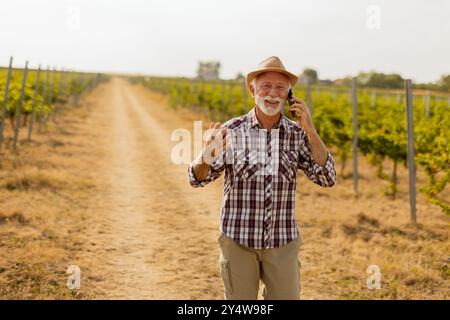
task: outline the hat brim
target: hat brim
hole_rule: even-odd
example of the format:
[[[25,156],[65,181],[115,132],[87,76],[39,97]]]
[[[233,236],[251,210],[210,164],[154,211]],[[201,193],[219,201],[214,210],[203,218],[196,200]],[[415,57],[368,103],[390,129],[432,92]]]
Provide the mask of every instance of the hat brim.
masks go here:
[[[248,73],[246,81],[247,83],[247,87],[250,88],[250,85],[253,80],[254,79],[259,75],[266,72],[278,72],[283,74],[287,76],[291,85],[291,87],[294,87],[298,80],[297,76],[285,70],[277,68],[266,68],[258,70]]]

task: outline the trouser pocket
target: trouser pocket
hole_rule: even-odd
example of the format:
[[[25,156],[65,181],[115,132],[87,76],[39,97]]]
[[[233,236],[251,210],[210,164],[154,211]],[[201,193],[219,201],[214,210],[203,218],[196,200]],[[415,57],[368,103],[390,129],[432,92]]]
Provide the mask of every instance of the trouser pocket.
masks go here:
[[[298,294],[300,298],[301,290],[301,271],[302,267],[300,259],[298,259]]]
[[[229,260],[225,259],[221,254],[219,261],[221,274],[224,285],[225,293],[225,297],[228,299],[231,295],[233,291],[232,282],[231,284],[230,265]]]

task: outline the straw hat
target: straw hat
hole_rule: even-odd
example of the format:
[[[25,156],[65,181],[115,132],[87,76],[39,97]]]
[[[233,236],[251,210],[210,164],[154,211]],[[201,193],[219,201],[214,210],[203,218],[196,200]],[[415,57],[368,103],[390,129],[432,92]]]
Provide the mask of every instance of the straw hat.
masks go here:
[[[249,88],[250,84],[254,78],[261,74],[265,72],[273,71],[281,73],[287,76],[289,79],[291,86],[294,87],[298,80],[297,76],[287,71],[279,58],[275,56],[270,56],[272,57],[267,58],[260,62],[258,66],[255,70],[248,73],[246,81]]]

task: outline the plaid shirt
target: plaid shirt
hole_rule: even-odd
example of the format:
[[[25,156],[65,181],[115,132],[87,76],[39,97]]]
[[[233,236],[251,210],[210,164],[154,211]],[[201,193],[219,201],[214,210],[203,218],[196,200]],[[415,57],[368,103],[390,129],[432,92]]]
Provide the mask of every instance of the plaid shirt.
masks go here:
[[[258,249],[279,247],[285,245],[299,236],[295,215],[296,175],[297,169],[301,169],[310,180],[323,187],[332,187],[336,180],[336,175],[333,158],[328,151],[325,166],[318,165],[312,157],[309,140],[305,132],[299,125],[282,114],[279,122],[269,131],[259,127],[254,106],[247,114],[230,120],[224,124],[228,129],[231,139],[225,151],[218,154],[209,167],[209,171],[205,179],[200,182],[196,179],[193,173],[194,161],[188,166],[188,181],[192,187],[202,187],[215,180],[225,171],[223,199],[221,211],[221,220],[220,231],[244,246]]]

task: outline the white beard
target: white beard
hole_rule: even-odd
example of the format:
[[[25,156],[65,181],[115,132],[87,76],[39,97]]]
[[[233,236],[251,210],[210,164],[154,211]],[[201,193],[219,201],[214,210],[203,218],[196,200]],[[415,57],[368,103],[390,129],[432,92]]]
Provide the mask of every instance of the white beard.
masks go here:
[[[267,115],[268,116],[273,116],[275,115],[282,110],[285,101],[282,99],[278,97],[274,98],[272,98],[268,95],[263,97],[260,97],[256,92],[255,94],[255,99],[256,103],[263,113]],[[275,100],[279,103],[278,106],[274,108],[270,107],[266,107],[265,103],[263,103],[267,100]]]

